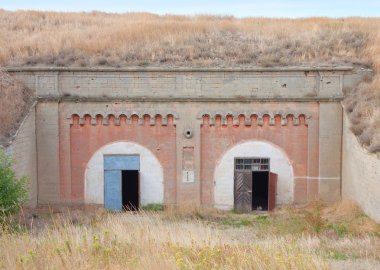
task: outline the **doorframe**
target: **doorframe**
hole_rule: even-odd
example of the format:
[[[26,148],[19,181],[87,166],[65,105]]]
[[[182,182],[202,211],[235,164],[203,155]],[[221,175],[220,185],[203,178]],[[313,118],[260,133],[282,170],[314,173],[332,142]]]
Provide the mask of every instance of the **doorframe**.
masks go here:
[[[251,174],[252,187],[252,191],[254,187],[253,182],[253,178],[252,173],[255,172],[267,172],[268,190],[268,209],[265,211],[270,211],[269,207],[270,187],[270,179],[271,175],[270,166],[270,157],[259,157],[257,156],[243,157],[237,156],[239,157],[234,157],[234,198],[235,198],[236,195],[236,173],[239,172],[250,172]],[[261,170],[255,170],[252,168],[255,164],[256,163],[252,162],[251,169],[245,169],[244,166],[244,161],[243,164],[237,164],[237,160],[243,160],[245,159],[251,160],[258,159],[262,160],[264,159],[268,160],[268,162],[264,164],[268,168]],[[237,165],[241,165],[244,167],[241,169],[237,169]],[[236,203],[235,199],[234,200],[234,208],[236,208]],[[252,200],[253,198],[253,192],[251,191]],[[252,209],[251,207],[251,211],[255,211]],[[257,164],[261,164],[263,163],[259,163]]]
[[[138,192],[137,197],[137,206],[136,211],[139,211],[141,207],[140,194],[140,169],[136,170],[122,170],[121,173],[121,198],[123,203],[123,183],[122,172],[125,171],[137,171],[137,187],[138,185],[137,192]],[[122,204],[122,208],[124,209],[124,207]]]
[[[141,198],[140,193],[141,195],[140,188],[140,175],[141,161],[141,157],[139,153],[133,154],[124,154],[121,153],[117,154],[103,154],[103,165],[104,167],[105,162],[105,158],[110,156],[121,157],[135,156],[138,157],[139,162],[137,172],[138,170],[138,180],[137,178],[138,184],[138,209],[137,209],[139,212],[141,205]],[[131,170],[129,169],[113,169],[107,170],[103,167],[103,172],[108,171],[120,171],[120,194],[121,202],[123,201],[122,186],[122,171],[125,170]],[[105,179],[105,175],[104,173],[103,180],[103,185],[104,201],[103,205],[105,206],[105,201],[106,197],[105,190],[106,192],[105,183],[106,183]],[[122,211],[124,210],[123,203],[121,206]]]

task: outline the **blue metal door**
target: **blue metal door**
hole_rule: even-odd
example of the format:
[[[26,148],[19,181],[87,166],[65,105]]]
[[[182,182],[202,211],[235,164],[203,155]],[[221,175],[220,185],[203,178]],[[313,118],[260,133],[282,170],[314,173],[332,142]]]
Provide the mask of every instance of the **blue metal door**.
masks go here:
[[[120,211],[123,209],[122,200],[122,170],[139,170],[140,164],[140,160],[138,155],[105,155],[104,158],[104,207],[111,210]]]
[[[105,155],[104,158],[104,170],[139,170],[140,166],[139,167],[140,160],[138,155]]]
[[[104,175],[104,195],[105,193],[104,204],[105,208],[112,210],[119,211],[123,210],[122,209],[122,200],[121,179],[121,170],[105,170]]]

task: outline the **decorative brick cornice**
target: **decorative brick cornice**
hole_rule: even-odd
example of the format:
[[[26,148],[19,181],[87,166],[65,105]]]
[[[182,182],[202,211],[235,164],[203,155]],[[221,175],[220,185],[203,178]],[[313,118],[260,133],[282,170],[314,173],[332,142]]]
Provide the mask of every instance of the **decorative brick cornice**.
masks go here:
[[[90,120],[89,123],[92,125],[96,125],[100,123],[103,125],[109,125],[111,121],[116,125],[120,125],[120,123],[124,121],[127,125],[132,123],[132,118],[137,118],[138,125],[143,125],[146,121],[146,119],[149,119],[149,124],[153,126],[159,123],[162,125],[167,125],[169,118],[174,126],[176,121],[179,118],[177,113],[168,111],[164,112],[154,111],[150,112],[142,111],[108,111],[106,112],[96,112],[98,113],[90,112],[82,112],[80,113],[76,112],[68,114],[66,118],[72,120],[71,124],[76,124],[76,118],[77,120],[77,124],[86,124],[86,118]],[[160,119],[160,121],[157,120]]]
[[[221,125],[227,125],[228,118],[233,118],[232,125],[240,125],[240,118],[244,116],[244,125],[249,126],[253,124],[253,118],[259,127],[264,124],[264,119],[266,116],[269,120],[269,125],[273,126],[276,122],[275,121],[276,117],[280,119],[283,126],[287,125],[290,120],[294,126],[300,125],[300,118],[304,119],[303,123],[307,126],[307,119],[311,119],[311,114],[307,113],[292,111],[216,111],[212,112],[208,111],[203,111],[199,113],[197,118],[203,120],[203,123],[205,123],[205,118],[208,118],[208,125],[215,125],[215,120],[219,117],[221,121]]]

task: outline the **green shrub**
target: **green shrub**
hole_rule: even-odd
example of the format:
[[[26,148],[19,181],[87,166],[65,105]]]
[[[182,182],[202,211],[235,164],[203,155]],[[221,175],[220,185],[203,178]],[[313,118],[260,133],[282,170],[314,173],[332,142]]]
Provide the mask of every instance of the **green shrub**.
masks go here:
[[[0,217],[5,217],[17,213],[22,205],[26,200],[28,195],[27,188],[27,178],[25,177],[17,178],[14,171],[12,167],[13,161],[11,157],[9,156],[0,148]]]

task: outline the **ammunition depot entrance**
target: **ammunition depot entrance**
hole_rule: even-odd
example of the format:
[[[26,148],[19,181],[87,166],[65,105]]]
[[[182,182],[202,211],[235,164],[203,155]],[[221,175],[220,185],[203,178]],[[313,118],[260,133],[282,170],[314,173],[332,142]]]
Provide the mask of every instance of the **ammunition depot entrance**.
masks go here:
[[[254,157],[252,158],[235,158],[234,167],[234,206],[237,211],[244,212],[248,212],[257,210],[260,211],[271,211],[275,208],[276,200],[277,174],[271,173],[270,170],[270,158]]]
[[[138,210],[140,206],[140,183],[139,179],[140,161],[139,155],[104,155],[104,202],[105,208],[112,210]]]

